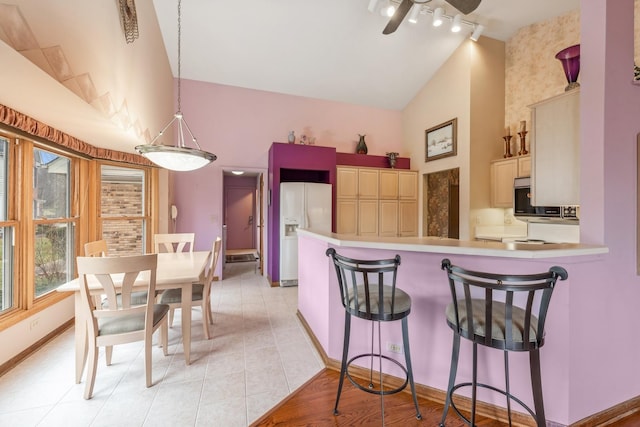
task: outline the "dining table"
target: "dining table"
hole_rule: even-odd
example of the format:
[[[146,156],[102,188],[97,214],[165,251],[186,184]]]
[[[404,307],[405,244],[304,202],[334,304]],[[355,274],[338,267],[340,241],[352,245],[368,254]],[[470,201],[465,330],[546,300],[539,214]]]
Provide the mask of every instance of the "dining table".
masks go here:
[[[181,288],[181,317],[184,354],[186,364],[190,365],[192,288],[193,284],[202,283],[206,266],[210,255],[210,251],[196,251],[192,252],[159,253],[156,272],[156,291]],[[79,278],[66,282],[55,289],[59,292],[73,292],[75,299],[75,347],[76,383],[80,383],[86,361],[88,348],[87,325],[82,307],[83,301],[81,295]],[[96,277],[90,276],[87,281],[91,295],[100,295],[105,292]],[[148,272],[140,275],[134,285],[134,290],[145,290],[148,285]],[[113,277],[116,287],[120,285],[122,278]]]

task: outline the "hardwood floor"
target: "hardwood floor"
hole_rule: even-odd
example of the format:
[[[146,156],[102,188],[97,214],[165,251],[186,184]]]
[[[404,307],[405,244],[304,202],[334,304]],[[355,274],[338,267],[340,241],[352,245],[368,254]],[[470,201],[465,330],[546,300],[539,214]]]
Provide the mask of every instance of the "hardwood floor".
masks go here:
[[[345,379],[337,417],[333,415],[333,411],[340,372],[325,369],[291,395],[286,400],[251,425],[256,427],[275,426],[377,426],[382,425],[380,397],[361,391]],[[384,426],[438,426],[444,406],[425,399],[418,399],[423,420],[417,420],[415,416],[415,408],[410,394],[402,392],[384,397],[385,413]],[[508,424],[480,417],[476,422],[477,427],[502,427]],[[465,425],[451,409],[446,420],[446,427],[461,427]]]

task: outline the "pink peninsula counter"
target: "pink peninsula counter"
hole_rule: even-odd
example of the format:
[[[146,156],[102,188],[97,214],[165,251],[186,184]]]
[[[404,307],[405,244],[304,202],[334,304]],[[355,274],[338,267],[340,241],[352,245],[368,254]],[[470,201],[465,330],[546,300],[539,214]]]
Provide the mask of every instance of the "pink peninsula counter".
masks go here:
[[[571,301],[573,292],[579,292],[580,284],[579,277],[591,268],[596,268],[607,257],[608,249],[603,246],[576,244],[535,244],[465,241],[434,238],[367,238],[299,230],[299,273],[298,310],[330,364],[339,361],[341,356],[344,322],[344,310],[341,304],[335,269],[325,254],[328,248],[335,248],[338,253],[354,259],[376,259],[391,258],[397,254],[401,256],[397,285],[412,297],[412,310],[409,316],[409,331],[414,377],[422,393],[443,401],[447,383],[451,354],[452,332],[446,323],[444,311],[451,298],[445,273],[440,269],[442,258],[449,258],[453,263],[472,270],[522,274],[544,271],[556,264],[568,270],[569,278],[556,286],[547,318],[546,341],[541,353],[543,391],[547,420],[565,426],[570,416],[570,403],[569,389],[572,359],[580,356],[571,351]],[[479,381],[496,384],[499,388],[504,385],[503,352],[483,348],[479,348]],[[512,354],[510,358],[511,384],[512,392],[528,404],[532,404],[527,354]],[[370,329],[369,323],[353,319],[350,355],[368,352]],[[403,355],[390,353],[386,348],[402,342],[400,324],[382,324],[382,343],[385,353],[402,361]],[[467,380],[471,378],[471,344],[462,340],[458,378]],[[479,391],[478,399],[501,408],[506,406],[503,396]],[[389,370],[392,375],[400,377],[402,373]],[[523,409],[514,407],[517,412]]]

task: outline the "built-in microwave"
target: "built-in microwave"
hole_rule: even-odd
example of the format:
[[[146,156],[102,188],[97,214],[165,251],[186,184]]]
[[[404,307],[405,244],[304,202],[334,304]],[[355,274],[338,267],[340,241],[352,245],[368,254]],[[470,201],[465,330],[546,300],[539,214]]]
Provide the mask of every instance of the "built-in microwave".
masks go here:
[[[567,220],[574,221],[578,221],[578,207],[573,205],[569,206],[532,206],[531,201],[531,182],[530,177],[523,177],[514,179],[514,215],[520,219],[524,220],[529,219],[542,219],[542,218]]]

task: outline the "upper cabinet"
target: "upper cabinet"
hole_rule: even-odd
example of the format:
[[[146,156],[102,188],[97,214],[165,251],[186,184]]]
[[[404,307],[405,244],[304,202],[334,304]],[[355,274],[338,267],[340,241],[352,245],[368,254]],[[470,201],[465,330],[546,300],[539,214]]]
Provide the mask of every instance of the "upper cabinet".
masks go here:
[[[491,166],[491,203],[492,207],[501,208],[513,208],[514,180],[517,177],[526,177],[530,176],[531,170],[531,156],[522,156],[492,161]]]
[[[531,106],[532,112],[532,142],[531,146],[532,160],[532,204],[539,206],[572,205],[579,205],[580,153],[579,147],[580,107],[579,103],[580,95],[579,89],[575,89]]]
[[[417,236],[418,226],[418,209],[417,200],[418,178],[417,171],[376,168],[365,168],[337,166],[336,221],[336,231],[340,234],[367,236]]]

